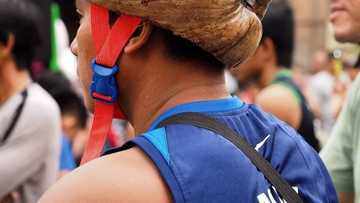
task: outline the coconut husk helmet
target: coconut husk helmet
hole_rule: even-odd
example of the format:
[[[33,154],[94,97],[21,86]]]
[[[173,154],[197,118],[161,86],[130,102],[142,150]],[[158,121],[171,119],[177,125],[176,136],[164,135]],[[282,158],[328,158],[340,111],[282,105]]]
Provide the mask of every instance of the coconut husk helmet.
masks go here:
[[[257,47],[261,37],[262,29],[260,20],[265,14],[267,7],[271,0],[90,0],[94,3],[105,7],[113,11],[126,15],[137,16],[150,21],[154,24],[160,27],[171,31],[176,35],[180,36],[189,40],[208,52],[214,55],[217,59],[230,68],[236,67],[251,55],[252,55]]]

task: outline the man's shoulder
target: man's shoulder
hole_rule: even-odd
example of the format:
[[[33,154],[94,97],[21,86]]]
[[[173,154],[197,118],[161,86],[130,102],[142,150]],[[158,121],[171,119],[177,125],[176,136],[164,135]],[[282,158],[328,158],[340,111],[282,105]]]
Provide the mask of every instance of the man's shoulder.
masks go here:
[[[264,111],[269,112],[273,114],[282,120],[290,124],[294,127],[298,127],[301,117],[301,107],[293,92],[288,88],[282,85],[274,84],[267,87],[260,92],[256,98],[256,104],[260,105]]]
[[[282,102],[285,103],[285,101],[289,101],[296,102],[296,99],[294,95],[293,90],[288,87],[284,85],[278,84],[272,84],[260,91],[257,97],[257,99],[268,100],[274,104],[277,104]]]
[[[360,103],[360,74],[353,83],[349,92],[344,106],[332,133],[333,137],[338,137],[338,138],[346,136],[343,134],[348,134],[354,136],[359,136],[360,130],[360,125],[359,127],[358,122],[360,119],[360,107],[359,109]],[[342,140],[340,141],[346,141],[346,139]],[[335,138],[331,139],[332,140]]]
[[[360,115],[359,110],[360,112],[360,109],[358,108],[360,104],[360,74],[353,83],[352,83],[350,91],[348,93],[346,102],[343,109],[342,114],[346,115],[345,118],[347,118],[353,121],[357,120],[353,118],[358,118]]]
[[[62,179],[46,193],[40,201],[40,203],[53,202],[171,202],[171,196],[157,169],[149,158],[137,147],[124,151],[106,156],[91,162],[83,166],[66,176]]]
[[[28,91],[29,99],[31,99],[31,102],[45,105],[45,107],[53,106],[57,106],[56,103],[56,102],[48,92],[39,85],[36,83],[34,83],[28,87]]]

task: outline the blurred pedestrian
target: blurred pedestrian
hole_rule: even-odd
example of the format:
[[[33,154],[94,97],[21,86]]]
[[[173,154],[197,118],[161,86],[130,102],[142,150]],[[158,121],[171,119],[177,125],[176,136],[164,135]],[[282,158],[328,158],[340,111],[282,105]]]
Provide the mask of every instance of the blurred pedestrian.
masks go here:
[[[358,76],[351,88],[346,103],[342,110],[331,135],[330,139],[324,149],[322,150],[321,155],[330,173],[339,194],[340,201],[345,203],[360,202],[360,124],[360,77]],[[360,43],[360,13],[358,12],[360,8],[360,1],[356,0],[331,0],[331,10],[330,19],[334,27],[335,33],[335,37],[340,41],[345,42]]]
[[[332,53],[327,53],[324,51],[319,51],[314,54],[313,61],[313,69],[315,73],[309,80],[307,88],[307,92],[313,98],[309,101],[314,102],[310,105],[313,107],[317,107],[319,109],[314,109],[315,112],[319,112],[317,116],[320,122],[319,123],[320,125],[318,130],[322,134],[329,135],[333,126],[335,119],[333,112],[332,104],[333,100],[333,96],[336,82],[335,71],[335,62]]]
[[[54,183],[57,177],[59,153],[60,125],[60,114],[59,109],[55,101],[37,84],[33,82],[30,76],[30,68],[36,48],[39,42],[39,36],[35,24],[39,11],[29,1],[19,0],[0,0],[0,119],[1,123],[0,128],[0,199],[16,198],[15,202],[30,203],[34,203],[50,185]]]
[[[294,23],[293,10],[287,1],[274,1],[270,6],[263,20],[263,36],[259,46],[256,52],[248,61],[244,63],[236,74],[236,77],[241,81],[255,80],[258,86],[261,90],[256,97],[255,102],[261,106],[264,110],[273,114],[290,125],[297,130],[312,147],[319,152],[319,142],[316,137],[313,123],[314,119],[313,114],[308,106],[307,101],[299,87],[295,83],[291,73],[294,44]]]
[[[88,116],[87,111],[84,105],[82,100],[73,89],[70,82],[63,74],[59,73],[47,72],[43,72],[36,80],[44,89],[48,91],[58,104],[60,108],[61,112],[62,134],[61,143],[60,166],[60,177],[75,169],[78,165],[75,156],[73,152],[73,143],[80,135],[81,137],[83,131],[87,132],[88,122]]]
[[[356,78],[357,77],[359,72],[360,72],[360,55],[359,57],[355,64],[353,65],[352,65],[348,63],[344,63],[344,69],[345,73],[349,79],[349,80],[352,84],[353,80],[354,82]]]

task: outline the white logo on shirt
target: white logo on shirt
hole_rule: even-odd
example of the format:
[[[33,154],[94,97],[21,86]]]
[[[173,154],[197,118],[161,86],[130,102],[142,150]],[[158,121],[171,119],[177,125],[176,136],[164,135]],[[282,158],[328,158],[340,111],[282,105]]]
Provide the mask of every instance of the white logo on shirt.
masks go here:
[[[261,194],[257,196],[258,202],[259,203],[277,203],[273,195],[274,194],[278,197],[280,197],[279,196],[275,188],[273,187],[272,186],[273,193],[270,188],[267,191],[267,193],[261,193]],[[294,186],[295,187],[291,187],[295,190],[295,192],[299,194],[299,188]],[[277,199],[279,199],[280,203],[287,203],[286,201],[280,198]]]
[[[255,150],[257,151],[261,150],[260,149],[266,142],[270,137],[272,135],[268,135],[263,141],[256,145]]]

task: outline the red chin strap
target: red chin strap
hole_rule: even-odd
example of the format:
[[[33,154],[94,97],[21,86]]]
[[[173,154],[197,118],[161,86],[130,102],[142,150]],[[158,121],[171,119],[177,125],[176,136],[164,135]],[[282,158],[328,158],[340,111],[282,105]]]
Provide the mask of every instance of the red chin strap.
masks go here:
[[[116,79],[115,77],[120,68],[116,66],[117,60],[126,44],[141,22],[140,18],[123,15],[118,18],[113,26],[110,28],[110,22],[109,11],[105,8],[92,4],[91,7],[91,26],[93,38],[96,49],[96,58],[93,62],[92,66],[93,72],[93,79],[90,90],[91,95],[95,101],[94,118],[89,139],[80,164],[84,164],[94,159],[98,158],[101,154],[107,137],[111,129],[113,118],[126,119],[125,115],[121,111],[117,103],[118,93]]]

